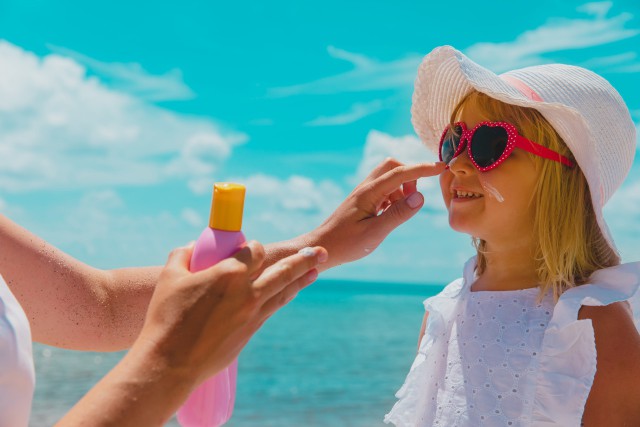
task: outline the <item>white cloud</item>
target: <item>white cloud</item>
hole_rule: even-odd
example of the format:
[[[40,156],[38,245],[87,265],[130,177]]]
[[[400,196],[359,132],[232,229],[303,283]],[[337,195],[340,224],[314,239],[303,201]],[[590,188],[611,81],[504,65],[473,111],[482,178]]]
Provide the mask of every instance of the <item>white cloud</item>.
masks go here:
[[[251,190],[251,195],[260,198],[268,199],[268,205],[275,207],[280,211],[288,211],[318,213],[329,213],[342,198],[343,192],[337,184],[330,180],[316,182],[307,177],[295,175],[283,179],[261,174],[257,174],[242,180]]]
[[[348,52],[329,46],[328,51],[331,56],[338,59],[344,59],[350,61],[354,66],[353,70],[306,83],[290,86],[270,89],[269,94],[275,97],[280,97],[304,94],[331,94],[347,92],[356,92],[405,88],[413,83],[415,72],[422,56],[414,55],[388,62],[382,62],[371,59],[363,55]]]
[[[244,183],[247,187],[244,221],[248,236],[268,242],[286,239],[310,231],[318,225],[333,212],[346,195],[339,184],[330,180],[315,181],[308,177],[294,175],[284,179],[262,174],[258,174],[247,177],[230,179],[231,181]]]
[[[342,125],[352,123],[377,112],[383,110],[383,103],[380,99],[365,103],[357,103],[353,104],[348,112],[333,116],[321,116],[306,123],[309,126],[329,126]]]
[[[638,245],[638,239],[640,239],[640,229],[637,227],[640,222],[640,181],[635,181],[624,185],[614,194],[604,210],[606,219],[617,246],[621,253],[625,261],[640,259],[640,248]]]
[[[181,213],[181,218],[188,224],[194,227],[199,228],[204,228],[207,224],[204,218],[200,213],[193,209],[189,208],[184,208]]]
[[[341,59],[351,63],[357,68],[372,68],[379,64],[379,62],[371,58],[369,58],[364,55],[346,51],[347,50],[340,49],[333,46],[328,46],[327,50],[330,56],[337,59]]]
[[[5,76],[0,81],[0,113],[4,119],[0,123],[0,189],[13,192],[59,188],[66,189],[121,185],[150,185],[173,179],[183,179],[194,182],[204,179],[211,180],[214,173],[230,154],[233,146],[246,140],[246,135],[224,130],[210,120],[181,116],[146,103],[132,96],[111,90],[95,78],[87,77],[84,68],[72,60],[55,54],[40,58],[5,41],[0,41],[0,62]]]
[[[588,14],[596,16],[599,18],[604,18],[607,14],[611,8],[613,4],[611,1],[604,1],[600,2],[595,2],[587,3],[577,8],[578,11],[584,12]]]
[[[66,48],[52,45],[48,45],[51,51],[61,56],[67,57],[86,67],[95,73],[111,87],[117,90],[131,94],[139,98],[151,101],[186,100],[194,98],[195,94],[183,81],[182,72],[178,69],[173,69],[162,75],[155,75],[148,73],[139,63],[108,63],[100,61]]]
[[[513,41],[500,43],[479,42],[464,50],[471,58],[496,72],[552,61],[544,55],[563,50],[581,49],[599,46],[631,38],[640,34],[640,30],[625,27],[633,19],[633,15],[624,13],[611,17],[606,16],[612,4],[611,2],[592,2],[580,6],[577,10],[589,16],[581,19],[551,18],[542,26],[524,32]],[[400,59],[386,62],[376,60],[361,54],[349,52],[329,46],[328,52],[331,57],[348,61],[354,66],[351,70],[305,83],[270,89],[269,94],[275,97],[280,97],[304,94],[330,94],[379,90],[393,90],[410,88],[413,84],[418,66],[423,56],[413,54]],[[598,58],[598,62],[588,62],[601,66],[607,65],[607,61],[616,62],[617,68],[608,71],[617,72],[636,72],[640,65],[634,55],[613,53],[610,58]]]
[[[89,264],[99,268],[115,268],[139,265],[160,265],[165,263],[168,253],[174,248],[196,239],[204,224],[194,225],[182,215],[177,215],[167,210],[161,210],[148,214],[141,214],[133,211],[115,189],[85,192],[78,200],[71,201],[67,200],[55,201],[47,205],[47,215],[43,218],[41,212],[26,210],[11,216],[15,221],[68,253]]]
[[[410,135],[399,137],[395,137],[379,131],[373,130],[368,133],[365,143],[362,160],[358,166],[356,174],[353,179],[353,183],[359,182],[364,178],[379,164],[387,158],[391,157],[405,164],[413,164],[423,162],[434,162],[438,160],[437,156],[425,147],[417,137]]]
[[[575,19],[553,18],[549,19],[546,24],[533,30],[525,31],[512,42],[494,43],[477,43],[465,49],[465,53],[480,63],[496,72],[547,62],[546,54],[563,50],[580,49],[603,45],[637,36],[640,32],[635,29],[628,29],[624,26],[634,18],[630,13],[623,13],[607,19],[606,15],[611,5],[610,1],[601,3],[589,3],[577,9],[593,16],[583,19]],[[613,53],[614,59],[620,59],[619,54]],[[627,60],[636,60],[632,57]]]
[[[589,69],[604,68],[608,68],[608,71],[611,71],[611,68],[617,66],[626,67],[630,66],[628,64],[635,62],[638,56],[637,52],[626,52],[619,54],[612,55],[605,57],[599,57],[593,58],[583,62],[581,65],[582,66]]]

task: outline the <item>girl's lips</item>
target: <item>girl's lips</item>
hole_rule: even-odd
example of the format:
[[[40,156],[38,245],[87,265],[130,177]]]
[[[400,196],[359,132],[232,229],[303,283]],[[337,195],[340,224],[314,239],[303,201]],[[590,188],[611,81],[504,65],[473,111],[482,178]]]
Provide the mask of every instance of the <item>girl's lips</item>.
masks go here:
[[[458,197],[454,195],[451,200],[451,202],[460,203],[464,203],[479,200],[485,197],[482,196],[478,197]]]

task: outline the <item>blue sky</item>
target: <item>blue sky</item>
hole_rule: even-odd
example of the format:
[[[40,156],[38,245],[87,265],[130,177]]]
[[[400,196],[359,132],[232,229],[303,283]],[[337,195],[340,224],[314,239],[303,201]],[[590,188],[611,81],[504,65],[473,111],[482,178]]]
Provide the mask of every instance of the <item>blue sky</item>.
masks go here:
[[[637,1],[587,2],[539,0],[534,11],[528,8],[529,2],[458,2],[454,11],[448,2],[406,1],[326,1],[321,4],[300,1],[228,2],[183,1],[179,3],[111,1],[108,5],[74,1],[3,0],[0,4],[0,211],[79,259],[101,268],[163,263],[169,250],[196,238],[207,221],[212,182],[234,180],[248,185],[244,230],[247,236],[266,243],[292,237],[318,225],[373,166],[389,155],[407,162],[434,159],[419,143],[410,123],[411,88],[419,60],[434,47],[449,43],[496,72],[539,63],[560,62],[588,67],[607,78],[622,94],[636,123],[640,123],[640,5]],[[327,278],[426,283],[442,283],[459,276],[462,263],[472,252],[468,237],[451,232],[434,178],[419,183],[428,201],[424,209],[365,260],[327,272]],[[604,210],[625,261],[640,259],[640,159],[623,186]]]

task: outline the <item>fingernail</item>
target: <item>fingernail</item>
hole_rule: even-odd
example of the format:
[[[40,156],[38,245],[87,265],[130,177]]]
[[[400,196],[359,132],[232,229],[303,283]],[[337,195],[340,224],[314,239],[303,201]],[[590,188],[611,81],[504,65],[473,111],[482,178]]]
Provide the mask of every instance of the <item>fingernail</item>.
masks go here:
[[[298,253],[306,257],[310,257],[315,256],[315,252],[313,248],[309,247],[304,247],[306,248],[301,249]]]
[[[291,302],[297,295],[298,294],[295,294],[289,297],[285,300],[285,305]]]
[[[306,280],[309,283],[313,283],[318,277],[318,271],[314,269],[314,270],[311,271],[307,273]]]
[[[320,251],[320,252],[318,255],[318,261],[319,263],[323,263],[327,261],[328,259],[328,253],[325,251]]]
[[[407,205],[411,208],[414,209],[418,207],[423,203],[424,199],[421,193],[417,192],[413,192],[406,200]]]

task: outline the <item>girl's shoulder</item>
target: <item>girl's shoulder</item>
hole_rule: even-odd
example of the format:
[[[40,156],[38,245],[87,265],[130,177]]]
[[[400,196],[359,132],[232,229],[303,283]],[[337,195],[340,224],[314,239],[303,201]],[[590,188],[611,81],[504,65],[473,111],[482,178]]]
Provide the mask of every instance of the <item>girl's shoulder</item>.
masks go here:
[[[579,320],[590,320],[593,328],[597,358],[597,369],[591,390],[585,406],[584,420],[587,425],[636,425],[640,422],[640,409],[637,404],[640,399],[640,344],[640,335],[635,325],[630,305],[626,302],[616,302],[603,306],[583,306],[579,312]],[[620,418],[612,421],[611,416]]]
[[[637,425],[640,420],[640,409],[637,404],[640,399],[640,384],[637,380],[640,376],[640,262],[623,264],[600,270],[594,273],[586,284],[570,289],[561,296],[556,307],[563,312],[557,313],[560,327],[563,313],[568,319],[574,316],[579,321],[589,321],[593,330],[597,367],[590,392],[585,406],[584,419],[586,425]]]
[[[554,310],[554,326],[562,327],[576,320],[581,316],[594,315],[598,318],[604,318],[606,313],[611,313],[612,316],[628,316],[640,331],[640,262],[633,262],[602,269],[594,272],[585,284],[569,289],[561,295]]]

